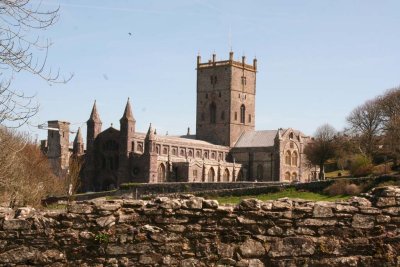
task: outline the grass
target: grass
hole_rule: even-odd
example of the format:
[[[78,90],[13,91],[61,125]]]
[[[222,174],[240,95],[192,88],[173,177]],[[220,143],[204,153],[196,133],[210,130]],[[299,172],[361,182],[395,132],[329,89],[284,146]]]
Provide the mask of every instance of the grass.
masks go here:
[[[263,201],[270,200],[274,200],[285,197],[301,199],[315,201],[327,201],[346,200],[351,196],[341,195],[333,196],[329,196],[322,194],[305,191],[298,191],[293,188],[291,188],[279,192],[266,194],[256,195],[238,196],[218,197],[217,199],[220,204],[238,204],[242,199],[251,198],[255,198]]]
[[[51,204],[45,207],[44,208],[48,210],[64,210],[68,207],[67,206],[66,204],[62,204],[54,203],[55,204]]]
[[[326,178],[330,178],[345,177],[349,177],[350,175],[350,174],[349,170],[335,170],[337,171],[329,172],[325,173]],[[341,176],[337,175],[340,173],[341,173]]]

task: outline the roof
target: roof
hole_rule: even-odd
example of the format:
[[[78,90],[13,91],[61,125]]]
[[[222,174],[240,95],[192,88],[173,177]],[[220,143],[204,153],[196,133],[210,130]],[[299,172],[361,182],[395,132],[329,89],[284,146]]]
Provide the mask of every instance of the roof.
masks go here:
[[[276,136],[278,131],[276,130],[263,130],[261,131],[248,131],[243,133],[235,145],[235,147],[270,147],[274,145],[274,140]]]

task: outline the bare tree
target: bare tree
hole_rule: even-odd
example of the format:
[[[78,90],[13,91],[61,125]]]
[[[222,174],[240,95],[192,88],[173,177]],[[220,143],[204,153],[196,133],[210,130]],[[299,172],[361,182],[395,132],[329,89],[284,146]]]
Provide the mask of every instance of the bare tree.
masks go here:
[[[317,128],[313,141],[305,147],[304,152],[311,164],[320,166],[320,170],[319,179],[321,180],[325,179],[325,175],[324,166],[326,161],[334,157],[336,148],[334,140],[336,135],[336,130],[331,126],[328,123]]]
[[[39,77],[51,83],[64,83],[71,79],[72,75],[66,78],[60,76],[59,70],[55,72],[50,68],[46,67],[48,51],[51,44],[50,41],[41,37],[41,33],[53,25],[57,21],[59,9],[48,10],[43,7],[40,2],[28,0],[0,0],[0,123],[9,127],[19,127],[37,113],[38,109],[38,105],[33,102],[33,96],[26,96],[21,89],[12,88],[12,81],[19,72],[27,72]]]
[[[383,113],[381,108],[377,100],[370,100],[354,109],[347,118],[347,121],[350,126],[350,130],[358,142],[360,151],[363,154],[369,156],[373,156],[377,149],[377,144],[379,136],[383,133]]]

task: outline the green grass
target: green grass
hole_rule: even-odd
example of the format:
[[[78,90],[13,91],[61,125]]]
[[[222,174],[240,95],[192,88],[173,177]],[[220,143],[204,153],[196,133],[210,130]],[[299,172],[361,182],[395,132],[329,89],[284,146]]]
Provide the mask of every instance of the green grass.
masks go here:
[[[342,177],[346,177],[350,176],[350,174],[349,170],[335,170],[337,171],[329,172],[325,173],[326,178],[333,178]],[[341,176],[340,176],[337,174],[341,173]]]
[[[68,207],[67,206],[66,204],[62,204],[54,203],[55,204],[51,204],[45,207],[44,208],[48,210],[64,210]]]
[[[222,197],[216,198],[220,204],[238,204],[242,199],[251,198],[255,198],[263,201],[270,200],[274,200],[285,197],[316,201],[326,201],[347,200],[350,196],[341,195],[335,196],[331,196],[315,193],[304,191],[298,191],[292,188],[278,192],[266,194],[257,195],[237,196]]]

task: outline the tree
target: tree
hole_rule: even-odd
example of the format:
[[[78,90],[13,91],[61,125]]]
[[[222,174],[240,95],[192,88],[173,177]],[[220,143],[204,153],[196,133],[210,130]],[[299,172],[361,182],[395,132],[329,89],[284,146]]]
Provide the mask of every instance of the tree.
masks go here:
[[[377,144],[379,136],[382,134],[383,126],[383,113],[381,108],[377,100],[370,100],[354,109],[347,118],[347,122],[348,122],[350,126],[350,130],[356,139],[358,139],[359,149],[362,154],[369,156],[373,156],[377,149]]]
[[[325,179],[324,164],[325,166],[326,161],[334,157],[336,148],[334,140],[336,135],[336,131],[333,127],[327,124],[321,126],[317,129],[312,142],[305,147],[304,152],[311,164],[316,165],[320,167],[319,179],[321,180]]]
[[[377,101],[380,108],[382,112],[383,126],[384,133],[383,138],[383,151],[385,155],[390,157],[394,159],[394,165],[397,166],[400,155],[400,86],[389,90],[383,95],[379,97]]]
[[[48,51],[51,44],[50,41],[41,37],[41,32],[54,25],[58,17],[59,9],[47,10],[41,5],[40,1],[22,0],[0,0],[0,123],[9,127],[18,127],[27,122],[30,118],[36,114],[38,110],[38,106],[33,100],[33,96],[26,96],[21,89],[16,89],[11,86],[13,78],[20,72],[27,72],[39,77],[51,83],[64,83],[71,79],[72,75],[67,78],[61,77],[59,71],[54,72],[46,67]]]

